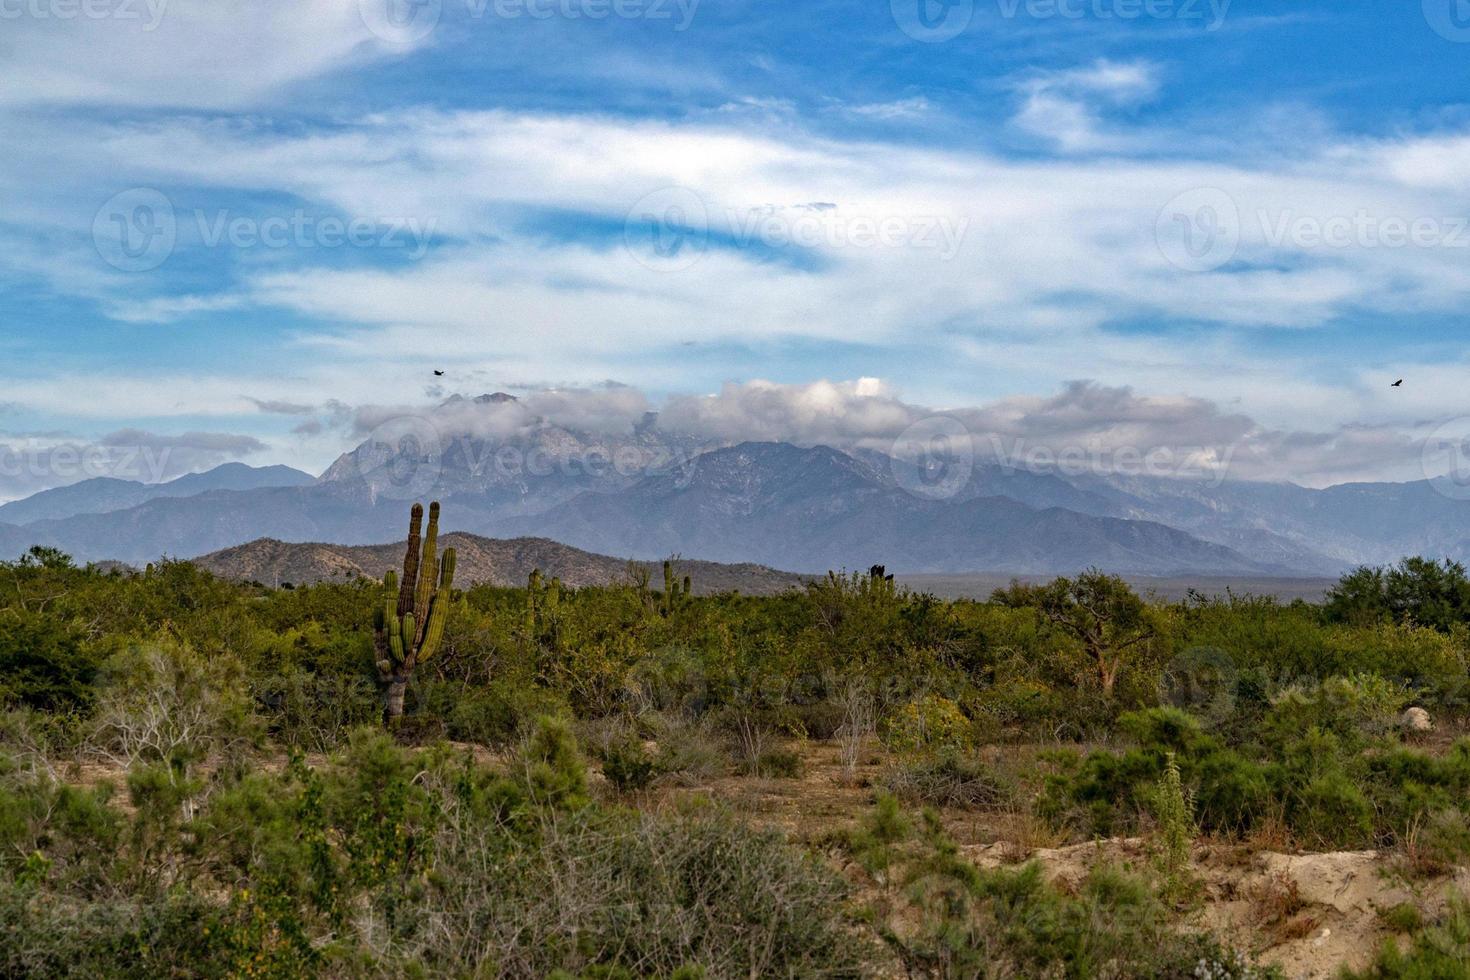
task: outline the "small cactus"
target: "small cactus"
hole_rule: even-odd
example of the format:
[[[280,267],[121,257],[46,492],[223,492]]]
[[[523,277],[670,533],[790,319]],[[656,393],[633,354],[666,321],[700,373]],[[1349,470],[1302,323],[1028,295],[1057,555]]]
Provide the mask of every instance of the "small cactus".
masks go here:
[[[660,614],[665,617],[671,616],[687,602],[691,591],[691,579],[687,574],[681,581],[676,579],[672,561],[667,559],[663,564],[664,587],[659,608]]]
[[[561,583],[558,577],[553,577],[547,582],[538,568],[531,572],[528,582],[525,616],[525,632],[527,637],[533,641],[543,633],[549,624],[553,624],[558,613],[561,594]]]
[[[414,668],[434,657],[442,640],[449,609],[457,555],[453,548],[446,549],[441,559],[436,552],[440,504],[434,501],[430,506],[427,532],[422,533],[423,507],[419,503],[413,506],[401,581],[391,569],[385,574],[383,607],[375,613],[375,643],[380,677],[386,687],[384,713],[385,723],[392,727],[402,715],[405,689]]]

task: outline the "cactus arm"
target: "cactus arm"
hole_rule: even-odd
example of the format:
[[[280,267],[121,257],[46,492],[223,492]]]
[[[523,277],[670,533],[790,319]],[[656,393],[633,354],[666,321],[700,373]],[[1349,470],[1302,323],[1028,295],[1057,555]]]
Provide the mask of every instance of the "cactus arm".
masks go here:
[[[438,501],[430,504],[427,532],[424,536],[418,571],[419,575],[417,582],[413,608],[419,632],[422,632],[428,616],[428,607],[437,583],[437,542],[440,507]]]
[[[409,534],[403,568],[403,575],[396,610],[399,616],[413,611],[413,607],[420,559],[420,540],[423,512],[422,505],[416,503],[412,508]]]
[[[401,663],[409,665],[411,670],[412,663],[416,662],[414,640],[416,633],[416,624],[412,613],[406,613],[399,619],[399,640],[405,657]]]
[[[446,594],[436,594],[432,601],[425,634],[417,658],[418,663],[426,662],[436,653],[443,636],[445,621],[447,617],[448,600]]]
[[[455,549],[451,548],[444,553],[437,587],[430,597],[426,606],[427,612],[422,626],[416,662],[422,663],[432,657],[440,645],[447,617],[453,578],[457,557]]]
[[[402,664],[405,659],[405,649],[399,620],[395,617],[388,621],[388,634],[389,648],[393,665]]]

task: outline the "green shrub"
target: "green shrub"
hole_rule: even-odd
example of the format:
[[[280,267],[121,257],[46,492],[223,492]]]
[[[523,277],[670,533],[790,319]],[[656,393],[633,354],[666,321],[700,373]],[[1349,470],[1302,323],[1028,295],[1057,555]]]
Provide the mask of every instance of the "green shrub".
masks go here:
[[[890,932],[890,939],[912,974],[954,976],[1024,976],[1150,978],[1254,978],[1280,975],[1253,965],[1246,957],[1207,936],[1171,928],[1167,913],[1147,885],[1122,868],[1104,865],[1092,868],[1075,895],[1066,895],[1046,883],[1039,864],[1032,863],[1019,870],[1000,869],[977,871],[944,857],[941,851],[912,893],[920,911],[918,930]]]
[[[1411,693],[1399,684],[1372,674],[1357,674],[1345,677],[1331,677],[1311,686],[1298,685],[1285,690],[1275,698],[1262,726],[1262,736],[1268,744],[1283,744],[1314,730],[1332,734],[1354,750],[1367,741],[1380,738],[1393,731],[1400,715],[1411,699]]]
[[[1374,811],[1371,803],[1359,788],[1343,774],[1335,773],[1316,778],[1306,785],[1291,803],[1288,812],[1293,830],[1309,845],[1331,849],[1364,845],[1372,841]]]
[[[44,858],[44,878],[61,882],[96,882],[105,878],[109,863],[115,858],[122,837],[123,821],[117,810],[108,804],[113,791],[108,783],[89,789],[60,784],[48,775],[20,766],[12,759],[0,754],[0,879],[4,872],[20,873],[34,855]]]
[[[545,717],[538,720],[535,730],[522,747],[516,765],[516,772],[524,779],[532,801],[539,806],[576,809],[588,803],[585,766],[570,726],[564,719]]]
[[[795,749],[779,746],[766,749],[754,760],[752,774],[766,777],[795,779],[801,776],[803,769],[802,757]]]
[[[509,746],[533,728],[539,717],[568,715],[565,699],[536,685],[504,682],[493,682],[483,688],[453,687],[453,696],[436,704],[425,696],[426,710],[442,712],[449,737],[456,740],[494,746]]]
[[[326,752],[339,746],[353,728],[374,724],[382,717],[382,698],[376,686],[366,674],[341,674],[309,671],[294,667],[263,679],[254,684],[256,705],[273,737],[288,747],[298,747],[317,752]]]
[[[630,736],[615,740],[601,752],[602,772],[620,791],[641,790],[649,786],[658,774],[660,769],[658,761],[644,746],[640,740]]]
[[[1462,900],[1452,905],[1444,919],[1432,927],[1419,933],[1407,949],[1402,949],[1393,939],[1386,942],[1373,963],[1362,971],[1343,970],[1343,980],[1449,980],[1470,976],[1470,906]]]
[[[147,980],[167,976],[227,976],[248,963],[232,946],[218,908],[197,895],[174,893],[158,899],[102,898],[63,902],[33,888],[0,881],[0,932],[6,939],[0,946],[0,975],[11,977],[101,977]]]
[[[1378,918],[1385,928],[1397,933],[1416,933],[1424,927],[1424,916],[1417,906],[1406,901],[1378,911]]]
[[[240,748],[254,742],[260,734],[239,661],[227,655],[206,656],[174,641],[131,645],[108,660],[100,677],[101,691],[94,720],[93,744],[112,758],[128,766],[139,762],[188,767],[213,753]]]
[[[658,764],[662,776],[686,783],[697,784],[706,782],[725,773],[729,767],[728,755],[718,738],[703,723],[686,721],[678,718],[658,717],[652,723],[652,733],[658,745]]]
[[[1192,845],[1197,832],[1193,811],[1193,800],[1183,786],[1181,774],[1174,756],[1170,754],[1166,760],[1164,773],[1154,791],[1151,809],[1157,825],[1159,867],[1165,882],[1165,891],[1171,897],[1177,897],[1186,885]]]
[[[973,743],[973,726],[957,704],[949,699],[933,694],[905,703],[885,719],[880,727],[880,735],[888,746],[898,753],[969,749]]]
[[[78,626],[63,619],[22,608],[9,608],[0,619],[0,705],[28,707],[48,711],[73,711],[88,708],[95,698],[94,682],[103,659]]]

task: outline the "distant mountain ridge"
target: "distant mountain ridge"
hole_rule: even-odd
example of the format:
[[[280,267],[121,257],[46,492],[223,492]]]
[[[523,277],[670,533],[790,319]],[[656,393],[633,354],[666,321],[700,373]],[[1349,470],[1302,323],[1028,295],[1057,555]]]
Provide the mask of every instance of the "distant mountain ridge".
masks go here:
[[[45,520],[61,520],[79,515],[115,512],[138,506],[154,499],[188,497],[213,490],[248,490],[266,487],[302,486],[317,482],[315,477],[287,466],[253,467],[237,462],[222,465],[203,473],[189,474],[168,482],[153,484],[105,477],[90,479],[66,486],[42,491],[24,499],[0,505],[0,524],[23,525]]]
[[[463,586],[485,583],[500,586],[522,585],[534,569],[573,588],[629,581],[630,560],[591,553],[543,538],[493,539],[454,531],[440,537],[441,547],[453,547],[457,550],[456,582]],[[348,546],[314,543],[291,543],[262,539],[193,559],[193,563],[221,577],[259,582],[270,585],[350,581],[358,577],[380,578],[385,571],[402,566],[404,542],[362,546]],[[802,584],[807,577],[752,564],[730,564],[675,559],[676,575],[688,575],[696,595],[737,590],[747,594],[773,594]],[[642,563],[656,587],[661,575],[660,563]]]
[[[289,468],[228,467],[154,487],[120,481],[87,481],[0,507],[0,556],[17,554],[35,543],[58,547],[83,560],[115,559],[132,563],[212,553],[261,538],[358,546],[397,539],[409,501],[436,498],[445,504],[445,529],[498,538],[547,537],[593,552],[652,559],[671,554],[813,572],[883,563],[900,573],[1058,574],[1094,565],[1133,575],[1335,576],[1356,563],[1388,563],[1408,554],[1470,560],[1470,503],[1429,483],[1351,484],[1319,490],[1299,486],[1020,468],[979,459],[968,461],[940,500],[916,466],[874,451],[771,443],[716,445],[661,430],[653,414],[612,434],[582,431],[535,417],[511,395],[453,398],[401,429],[386,423],[316,479]]]
[[[1267,574],[1287,571],[1160,524],[1089,515],[1054,507],[1040,510],[1003,496],[973,497],[959,501],[927,500],[908,493],[873,463],[823,446],[806,449],[779,443],[747,443],[702,455],[691,479],[684,481],[670,474],[651,477],[618,494],[585,494],[540,515],[509,521],[509,529],[542,534],[580,547],[647,558],[676,551],[722,561],[750,561],[805,570],[858,569],[879,561],[909,573],[980,569],[1021,574],[1067,573],[1092,564],[1136,574],[1168,575],[1213,570],[1223,574]]]

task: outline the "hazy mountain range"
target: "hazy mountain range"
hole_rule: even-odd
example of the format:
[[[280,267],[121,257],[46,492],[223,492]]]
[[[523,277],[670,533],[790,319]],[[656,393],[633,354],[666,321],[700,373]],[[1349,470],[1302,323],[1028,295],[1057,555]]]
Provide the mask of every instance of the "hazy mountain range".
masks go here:
[[[1331,576],[1354,564],[1390,562],[1409,553],[1470,559],[1470,502],[1440,494],[1429,482],[1348,484],[1319,490],[1292,485],[1033,470],[979,461],[946,471],[941,494],[916,467],[875,452],[761,442],[711,447],[663,434],[652,414],[631,431],[608,434],[543,423],[506,431],[474,423],[511,396],[448,401],[463,435],[384,429],[333,464],[319,479],[285,467],[256,469],[235,463],[158,486],[98,478],[0,506],[0,554],[16,555],[33,544],[55,545],[83,560],[146,562],[165,554],[190,558],[262,539],[356,546],[395,541],[403,532],[409,500],[443,500],[445,529],[504,538],[548,538],[590,552],[652,561],[675,553],[689,559],[765,565],[804,573],[881,563],[905,573],[990,572],[1055,575],[1094,565],[1133,575]]]

